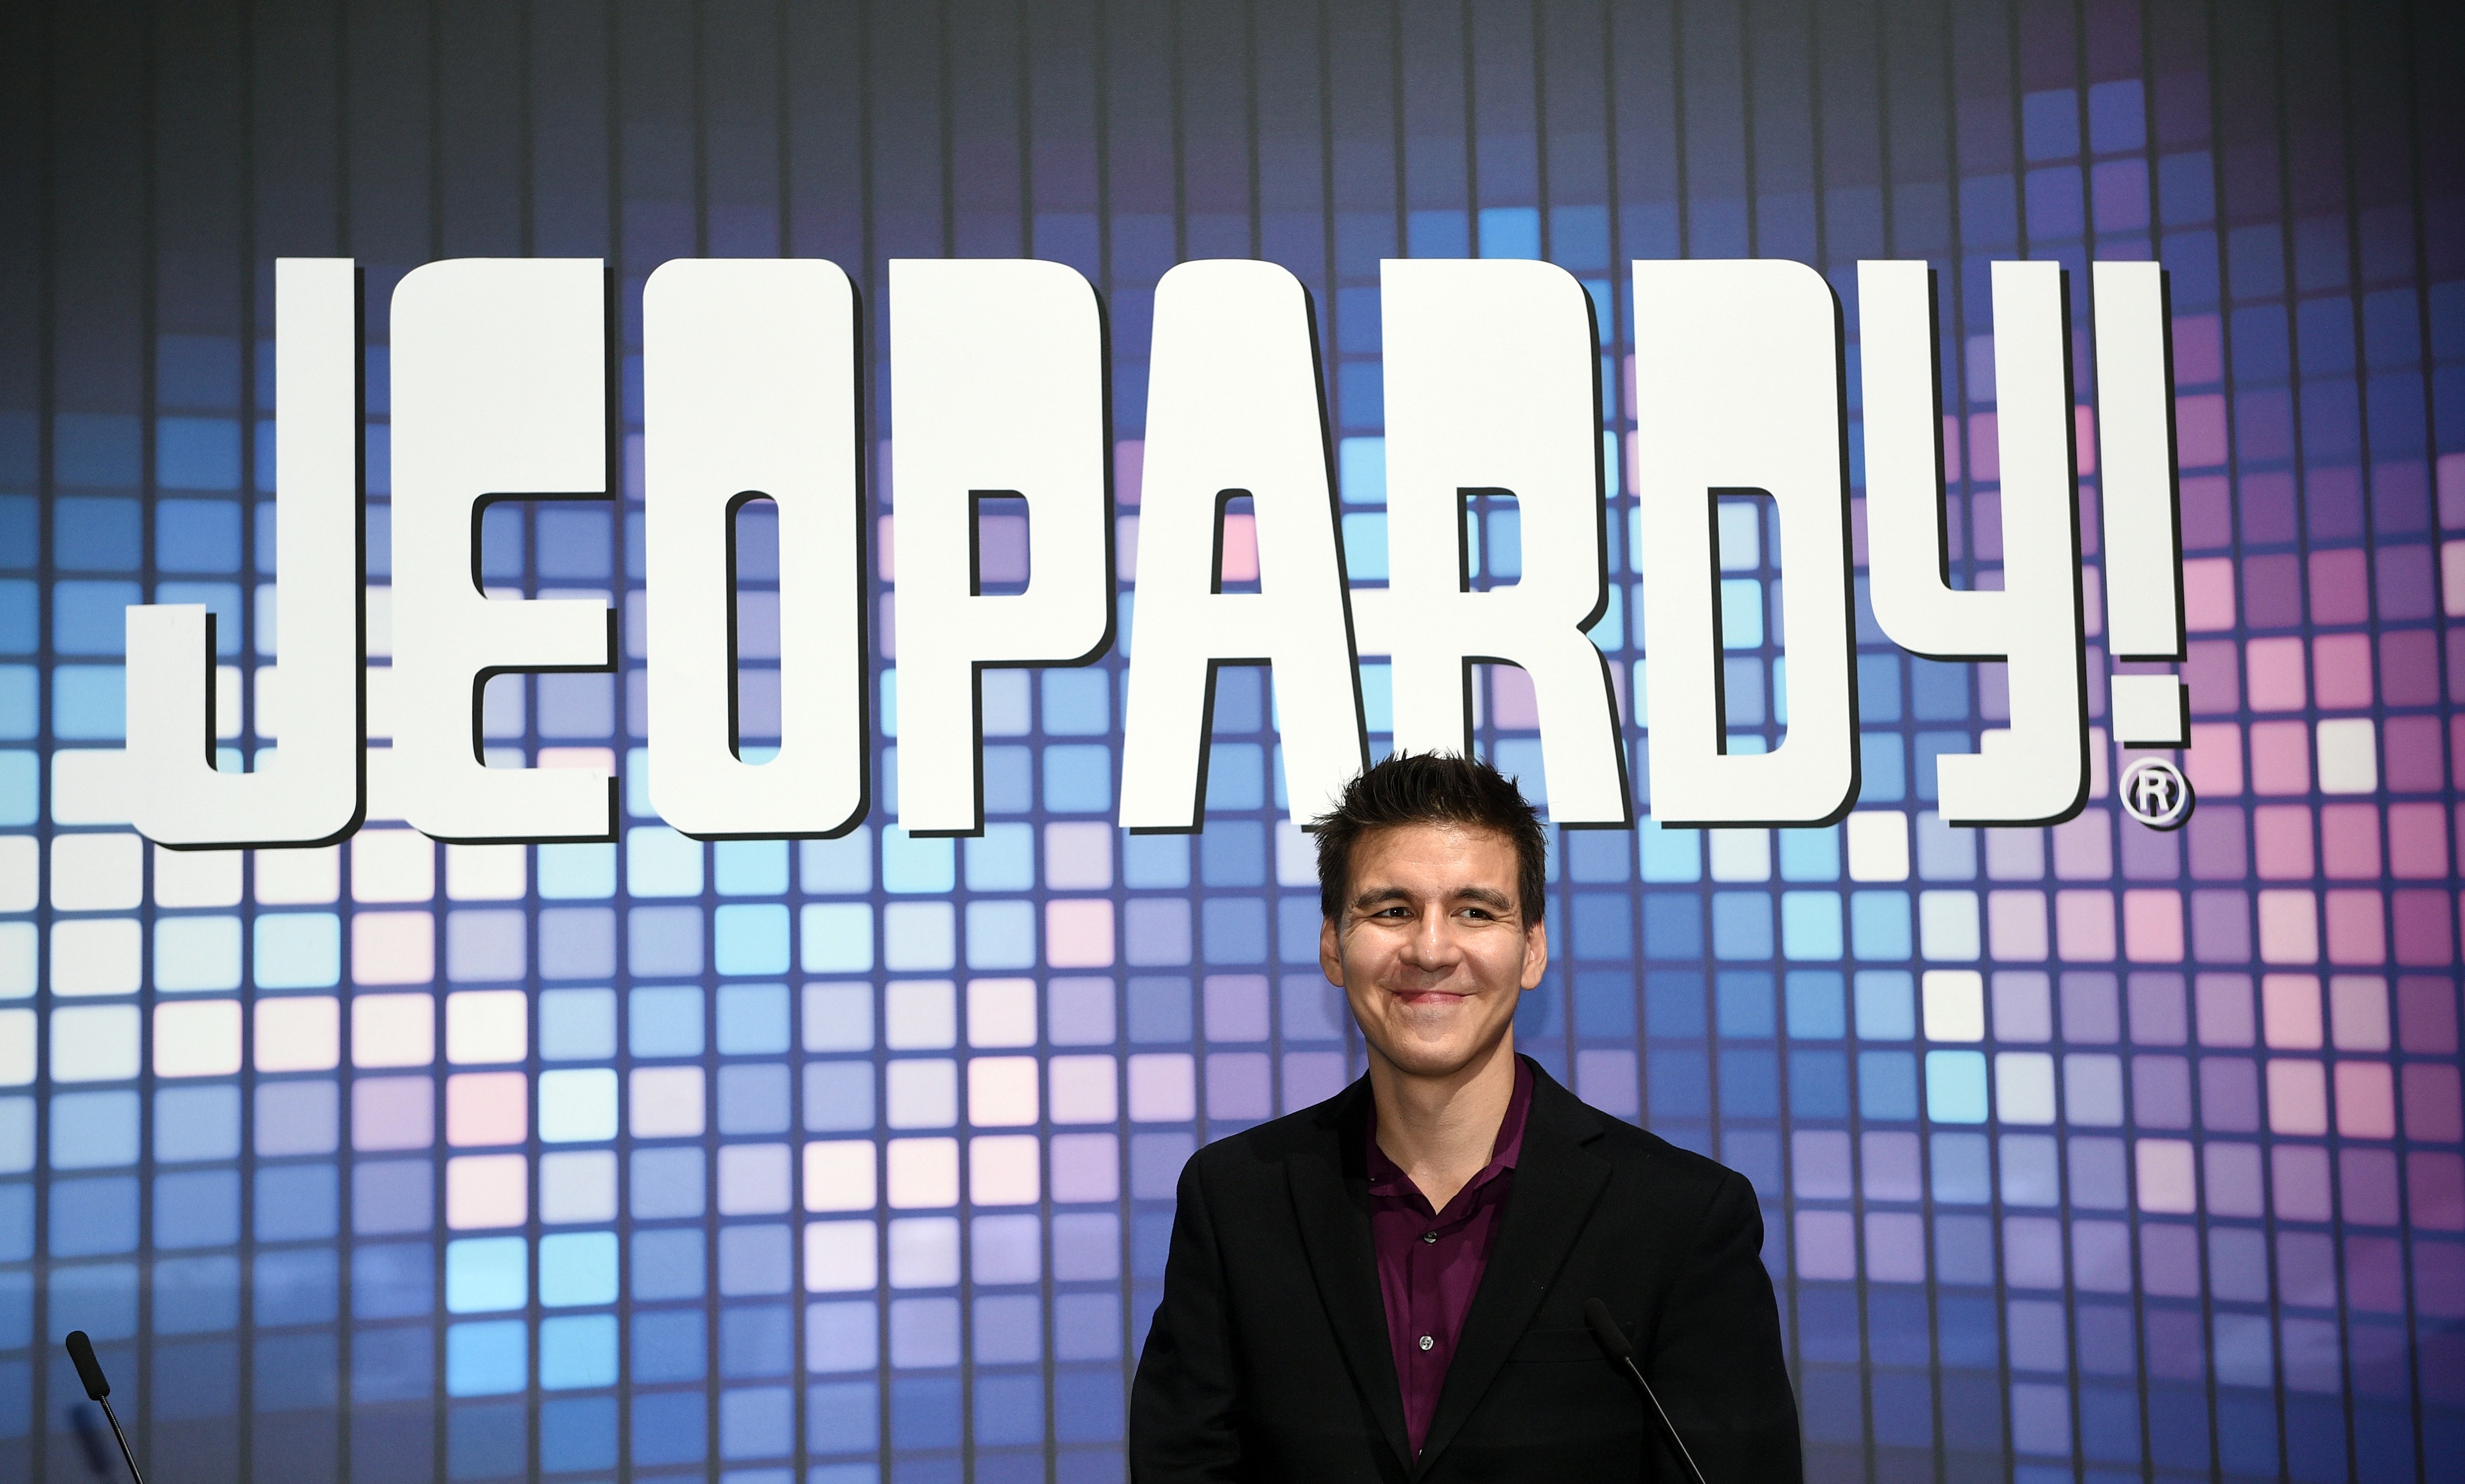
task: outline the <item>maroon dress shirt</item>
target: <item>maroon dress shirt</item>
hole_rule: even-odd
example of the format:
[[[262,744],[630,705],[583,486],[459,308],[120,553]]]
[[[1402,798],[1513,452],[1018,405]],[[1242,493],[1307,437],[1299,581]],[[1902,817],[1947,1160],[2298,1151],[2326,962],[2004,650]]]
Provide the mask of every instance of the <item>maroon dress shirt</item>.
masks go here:
[[[1532,1090],[1531,1070],[1518,1057],[1513,1094],[1496,1138],[1490,1162],[1451,1199],[1445,1210],[1433,1212],[1427,1198],[1378,1145],[1374,1099],[1368,1115],[1367,1171],[1373,1250],[1410,1446],[1416,1457],[1423,1446],[1465,1318],[1489,1260],[1520,1155]]]

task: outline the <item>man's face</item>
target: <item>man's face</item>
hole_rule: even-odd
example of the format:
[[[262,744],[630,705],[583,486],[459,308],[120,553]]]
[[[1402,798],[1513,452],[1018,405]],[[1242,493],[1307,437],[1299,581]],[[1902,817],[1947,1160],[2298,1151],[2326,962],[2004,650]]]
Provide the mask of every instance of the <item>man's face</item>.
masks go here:
[[[1526,921],[1518,900],[1518,857],[1510,840],[1492,831],[1440,825],[1410,825],[1371,831],[1354,843],[1348,892],[1339,918],[1321,928],[1321,965],[1329,980],[1344,988],[1350,1008],[1374,1053],[1411,1076],[1445,1076],[1469,1065],[1509,1033],[1521,992],[1537,986],[1548,960],[1543,924]]]

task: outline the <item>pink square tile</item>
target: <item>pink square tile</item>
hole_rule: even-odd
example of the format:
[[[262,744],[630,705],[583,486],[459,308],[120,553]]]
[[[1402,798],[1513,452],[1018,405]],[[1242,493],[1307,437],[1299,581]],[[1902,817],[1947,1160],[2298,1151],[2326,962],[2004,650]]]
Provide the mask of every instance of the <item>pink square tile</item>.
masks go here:
[[[2241,728],[2233,722],[2194,723],[2189,732],[2189,745],[2185,754],[2185,768],[2197,795],[2203,799],[2230,797],[2243,793],[2244,782],[2241,749]]]
[[[2320,834],[2323,875],[2332,879],[2355,880],[2375,878],[2380,875],[2379,816],[2377,806],[2364,803],[2327,805],[2321,809]]]
[[[2366,709],[2373,701],[2373,667],[2369,636],[2360,633],[2321,635],[2313,641],[2314,687],[2319,705],[2325,710]]]
[[[2125,957],[2133,963],[2183,963],[2186,945],[2182,897],[2179,892],[2160,889],[2133,889],[2123,893],[2123,921]]]
[[[2254,722],[2250,729],[2252,760],[2251,776],[2253,791],[2263,796],[2301,795],[2310,791],[2309,729],[2301,720]]]
[[[2319,961],[2318,902],[2312,891],[2297,889],[2269,889],[2256,894],[2255,912],[2258,927],[2258,957],[2262,963],[2273,964],[2310,964]]]
[[[528,1213],[527,1160],[521,1154],[461,1156],[447,1161],[446,1183],[447,1227],[455,1230],[498,1229],[523,1225]]]
[[[2456,1066],[2434,1063],[2412,1063],[2403,1069],[2403,1098],[2407,1137],[2417,1141],[2456,1142],[2460,1138],[2460,1074]]]
[[[1114,903],[1108,898],[1054,898],[1046,906],[1047,963],[1054,967],[1108,967],[1115,962]]]
[[[2442,698],[2438,657],[2438,635],[2429,629],[2384,631],[2379,640],[2380,680],[2385,700],[2391,705],[2437,705]]]
[[[2442,789],[2446,769],[2440,719],[2429,716],[2387,717],[2382,723],[2384,783],[2390,792],[2434,792]]]
[[[2177,449],[2179,465],[2185,469],[2207,468],[2223,465],[2227,460],[2228,445],[2225,399],[2217,393],[2177,397]]]
[[[350,918],[352,978],[357,985],[424,985],[433,980],[434,924],[429,912],[362,912]]]
[[[340,1016],[338,1001],[330,996],[274,996],[260,998],[255,1006],[254,1065],[260,1072],[322,1071],[334,1068],[339,1062]]]
[[[2189,1214],[2196,1210],[2197,1198],[2193,1146],[2187,1140],[2143,1139],[2135,1143],[2135,1160],[2139,1198],[2143,1210],[2174,1214]]]
[[[2280,1135],[2316,1136],[2328,1132],[2326,1071],[2320,1061],[2306,1059],[2275,1058],[2268,1062],[2266,1070],[2267,1101],[2270,1131]]]
[[[2452,933],[2457,918],[2457,904],[2446,887],[2401,889],[2391,894],[2391,919],[2397,962],[2408,966],[2443,968],[2453,975],[2454,971]]]
[[[2369,620],[2369,587],[2365,554],[2359,547],[2315,551],[2309,557],[2311,622],[2325,625],[2362,624]]]
[[[2292,635],[2250,640],[2246,649],[2250,709],[2262,712],[2302,710],[2307,700],[2302,639]]]
[[[2312,820],[2309,807],[2302,805],[2271,805],[2253,809],[2254,841],[2256,874],[2264,880],[2307,880],[2314,870]]]
[[[2403,803],[2387,806],[2388,874],[2402,879],[2440,879],[2447,875],[2449,866],[2444,808],[2433,803]]]
[[[457,1074],[448,1078],[446,1094],[446,1131],[449,1143],[458,1147],[519,1144],[527,1137],[527,1077],[521,1072]]]
[[[2069,962],[2101,963],[2114,961],[2117,948],[2114,894],[2104,890],[2072,889],[2057,892],[2055,903],[2056,940],[2060,957]]]
[[[2385,963],[2387,958],[2385,903],[2381,893],[2373,889],[2342,889],[2325,893],[2326,941],[2328,962],[2342,965],[2374,965]]]
[[[2350,1139],[2392,1139],[2396,1132],[2392,1072],[2387,1063],[2373,1061],[2345,1061],[2336,1064],[2333,1076],[2339,1135]]]
[[[2189,632],[2231,631],[2236,623],[2235,567],[2232,558],[2193,558],[2183,563],[2185,616]]]
[[[2260,985],[2264,1040],[2270,1048],[2280,1050],[2319,1050],[2324,1045],[2325,1033],[2321,983],[2317,975],[2294,973],[2274,973],[2264,976]]]

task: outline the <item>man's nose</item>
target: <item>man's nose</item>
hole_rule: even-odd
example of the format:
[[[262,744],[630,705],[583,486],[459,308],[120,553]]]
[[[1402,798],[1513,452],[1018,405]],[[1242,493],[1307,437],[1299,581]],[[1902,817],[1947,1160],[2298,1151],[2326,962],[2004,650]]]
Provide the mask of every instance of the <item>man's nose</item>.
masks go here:
[[[1442,966],[1453,963],[1459,955],[1452,919],[1445,913],[1430,913],[1421,918],[1408,941],[1407,954],[1410,962],[1419,966]]]

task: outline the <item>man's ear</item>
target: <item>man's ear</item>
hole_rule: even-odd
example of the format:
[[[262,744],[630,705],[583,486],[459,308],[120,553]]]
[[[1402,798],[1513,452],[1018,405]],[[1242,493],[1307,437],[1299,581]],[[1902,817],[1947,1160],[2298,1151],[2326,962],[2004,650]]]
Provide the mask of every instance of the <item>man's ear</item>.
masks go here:
[[[1325,917],[1322,920],[1320,947],[1320,961],[1322,972],[1329,983],[1339,987],[1344,986],[1341,952],[1341,936],[1337,919]]]
[[[1545,920],[1536,920],[1525,928],[1525,958],[1521,980],[1521,987],[1527,990],[1537,987],[1547,967],[1549,956]]]

